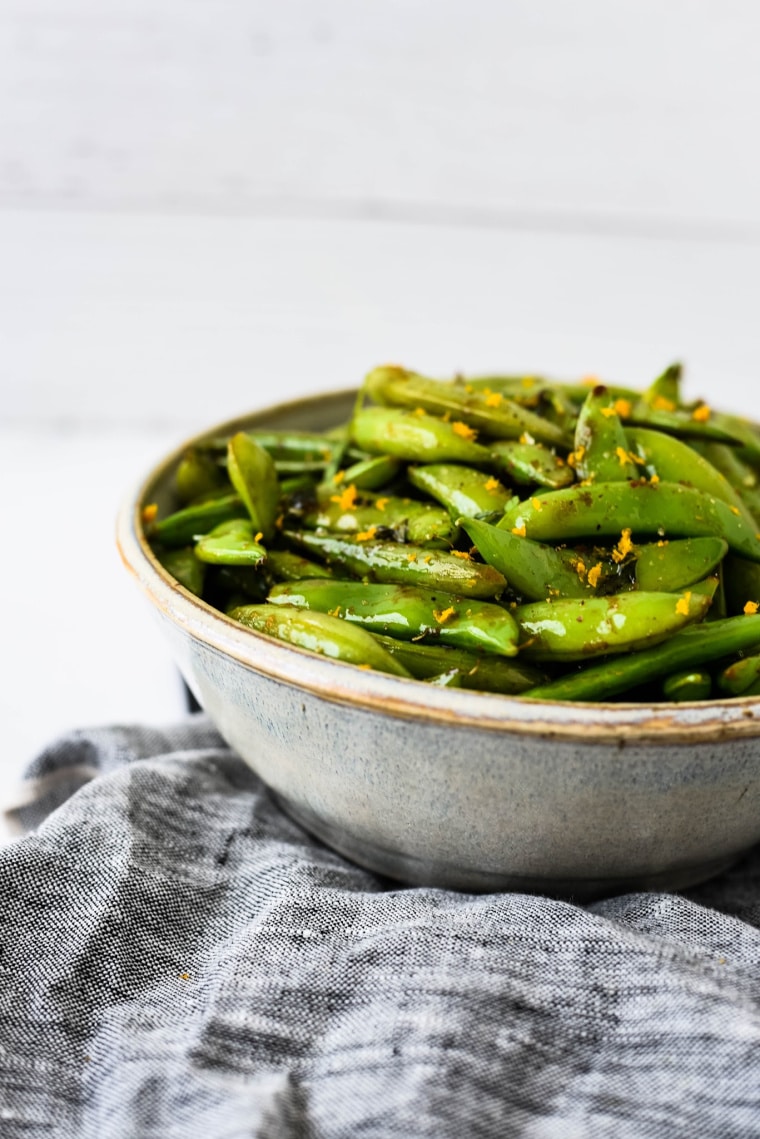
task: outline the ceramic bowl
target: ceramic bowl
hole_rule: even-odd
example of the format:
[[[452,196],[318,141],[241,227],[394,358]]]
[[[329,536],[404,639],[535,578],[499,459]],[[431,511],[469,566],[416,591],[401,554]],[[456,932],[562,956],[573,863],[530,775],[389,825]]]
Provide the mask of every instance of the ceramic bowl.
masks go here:
[[[272,408],[211,429],[182,446],[150,472],[119,514],[118,540],[122,558],[151,603],[187,683],[224,738],[265,782],[285,811],[321,840],[361,865],[404,882],[474,890],[519,890],[583,899],[629,890],[682,888],[717,874],[760,838],[760,701],[756,698],[673,705],[543,703],[464,690],[444,689],[335,662],[247,630],[187,592],[161,568],[146,542],[140,510],[151,501],[172,509],[171,479],[182,452],[194,441],[244,428],[324,429],[348,417],[355,393],[340,392]]]

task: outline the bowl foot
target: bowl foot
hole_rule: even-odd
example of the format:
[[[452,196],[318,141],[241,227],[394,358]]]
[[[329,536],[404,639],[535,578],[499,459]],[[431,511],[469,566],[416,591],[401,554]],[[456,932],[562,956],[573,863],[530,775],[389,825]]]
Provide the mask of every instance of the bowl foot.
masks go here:
[[[567,876],[550,877],[503,871],[496,872],[420,858],[414,855],[384,848],[335,827],[299,805],[295,805],[272,792],[274,798],[283,811],[325,844],[365,869],[411,886],[428,886],[472,892],[513,892],[539,894],[581,903],[625,893],[647,891],[678,891],[694,886],[718,875],[733,865],[744,852],[740,851],[712,861],[685,866],[673,866],[657,872],[632,872],[628,875],[591,877]]]

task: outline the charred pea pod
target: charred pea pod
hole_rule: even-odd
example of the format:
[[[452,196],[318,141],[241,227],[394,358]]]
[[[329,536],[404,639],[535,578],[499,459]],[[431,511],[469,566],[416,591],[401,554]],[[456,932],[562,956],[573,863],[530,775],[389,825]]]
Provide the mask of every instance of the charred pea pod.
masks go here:
[[[725,694],[731,696],[740,696],[749,692],[760,680],[760,655],[752,655],[738,660],[724,668],[717,678],[717,687]]]
[[[504,574],[513,590],[529,600],[541,600],[554,596],[580,598],[593,594],[600,583],[605,581],[616,571],[608,558],[603,562],[594,556],[570,550],[556,550],[551,546],[520,537],[509,531],[476,519],[461,519],[460,523],[485,561]]]
[[[245,505],[255,531],[262,533],[265,542],[271,539],[278,510],[280,490],[274,462],[270,455],[251,437],[244,432],[238,432],[229,441],[227,453],[227,464],[230,481]]]
[[[513,612],[521,631],[520,651],[531,659],[563,661],[585,660],[589,657],[614,653],[639,651],[672,635],[686,625],[702,619],[709,608],[711,596],[694,590],[682,594],[633,592],[601,598],[576,599],[561,599],[518,606]]]
[[[475,562],[466,553],[456,554],[413,545],[386,541],[360,540],[339,536],[300,531],[283,533],[283,539],[327,561],[328,565],[337,567],[369,581],[415,585],[457,594],[463,597],[494,598],[501,594],[506,586],[505,577],[491,566]]]
[[[149,526],[148,533],[152,541],[156,541],[167,547],[183,546],[198,539],[223,522],[237,518],[245,518],[247,514],[246,507],[236,493],[212,499],[207,502],[186,507]]]
[[[487,651],[510,657],[517,654],[518,627],[509,612],[496,604],[408,586],[357,583],[353,581],[328,582],[307,580],[302,582],[275,586],[268,597],[270,602],[320,610],[360,625],[369,630],[404,639],[424,638],[463,648]]]
[[[454,520],[460,517],[487,517],[501,515],[510,499],[510,493],[497,478],[470,467],[457,464],[432,464],[423,466],[410,466],[407,470],[407,478],[416,488],[425,492],[444,506]]]
[[[477,653],[436,643],[430,644],[413,641],[403,641],[380,634],[373,634],[382,646],[404,665],[416,679],[427,679],[456,668],[461,675],[461,685],[465,688],[507,694],[517,694],[544,681],[546,677],[539,669],[516,658],[510,659],[492,654]]]
[[[760,541],[743,516],[735,514],[727,504],[713,496],[674,483],[628,482],[586,487],[578,486],[538,495],[507,510],[498,526],[540,541],[560,542],[613,536],[621,532],[621,519],[634,536],[723,537],[733,551],[751,560],[760,561]]]
[[[156,551],[156,556],[160,563],[169,574],[177,579],[187,590],[200,597],[203,593],[205,574],[205,567],[202,562],[198,560],[192,547],[161,550]]]
[[[637,551],[635,574],[637,588],[643,591],[674,592],[685,588],[707,577],[720,565],[728,550],[728,545],[724,539],[710,537],[679,540],[640,546]]]
[[[376,537],[391,537],[399,541],[408,541],[415,544],[450,543],[455,535],[455,527],[447,511],[439,507],[415,500],[390,496],[375,495],[369,492],[358,493],[353,485],[337,487],[337,493],[321,486],[318,491],[316,507],[305,511],[302,519],[304,527],[311,529],[320,528],[339,533],[361,535],[367,540]]]
[[[705,670],[687,670],[669,675],[662,681],[662,693],[665,699],[674,702],[682,702],[706,700],[710,698],[712,691],[712,676]]]
[[[370,373],[366,381],[370,393],[384,404],[411,409],[419,408],[435,415],[446,415],[492,438],[518,438],[527,432],[535,439],[549,444],[568,445],[568,439],[565,433],[557,426],[497,392],[484,393],[461,381],[453,383],[431,379],[397,367],[383,367]]]
[[[680,440],[658,431],[640,428],[629,428],[627,434],[630,445],[642,462],[644,471],[650,478],[654,476],[667,482],[678,482],[718,498],[745,515],[747,521],[751,521],[741,498],[730,482],[708,459]]]
[[[551,489],[558,489],[574,483],[574,473],[564,460],[550,449],[538,443],[499,441],[491,444],[491,460],[494,468],[512,481],[524,485],[537,485]]]
[[[617,482],[635,479],[637,475],[636,463],[628,448],[628,442],[618,413],[607,389],[602,384],[589,392],[579,412],[575,430],[573,460],[579,476],[583,479],[592,479],[598,482]]]
[[[557,678],[524,693],[527,697],[544,700],[574,701],[579,700],[605,700],[683,669],[700,667],[720,658],[760,647],[760,616],[742,616],[709,623],[691,625],[674,634],[670,639],[654,647],[624,656],[614,657],[580,671]]]
[[[254,535],[252,523],[246,519],[235,519],[221,524],[199,540],[195,548],[196,557],[205,563],[236,566],[258,565],[266,559],[267,555],[265,548],[260,544],[261,532]]]
[[[477,432],[463,421],[457,420],[449,422],[425,413],[420,414],[396,408],[370,407],[357,413],[352,425],[353,438],[359,446],[371,453],[388,455],[411,462],[434,462],[457,461],[468,463],[488,463],[489,450],[476,441]]]
[[[402,677],[411,676],[403,664],[386,652],[369,633],[360,628],[319,611],[280,605],[261,604],[233,607],[227,615],[249,628],[294,645],[334,659]]]

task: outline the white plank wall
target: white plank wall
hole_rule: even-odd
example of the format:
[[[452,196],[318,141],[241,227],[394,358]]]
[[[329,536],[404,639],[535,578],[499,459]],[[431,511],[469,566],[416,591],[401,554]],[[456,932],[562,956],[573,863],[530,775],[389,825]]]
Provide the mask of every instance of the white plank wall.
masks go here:
[[[760,233],[760,169],[758,145],[760,7],[749,0],[468,0],[109,0],[6,0],[0,9],[0,195],[5,202],[154,209],[264,210],[428,217],[692,232],[702,226],[716,234],[739,237]]]
[[[35,749],[63,728],[122,719],[169,720],[182,710],[172,665],[112,549],[113,518],[120,498],[154,458],[196,428],[255,406],[357,381],[368,366],[392,358],[434,373],[501,367],[644,382],[673,357],[687,360],[690,390],[726,406],[759,414],[760,210],[760,7],[751,0],[505,0],[276,0],[2,0],[0,24],[0,480],[8,489],[0,548],[3,656],[0,713],[6,749],[0,772],[0,806],[10,796],[10,781]]]

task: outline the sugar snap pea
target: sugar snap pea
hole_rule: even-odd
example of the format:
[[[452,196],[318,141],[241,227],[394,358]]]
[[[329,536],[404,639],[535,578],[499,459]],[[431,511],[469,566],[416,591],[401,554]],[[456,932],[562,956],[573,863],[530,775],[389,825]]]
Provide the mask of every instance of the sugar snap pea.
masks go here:
[[[246,508],[239,496],[234,492],[221,497],[214,498],[206,502],[190,505],[171,514],[159,521],[147,527],[150,537],[164,547],[184,546],[204,535],[221,523],[236,518],[243,518],[247,516]]]
[[[335,659],[403,677],[411,675],[402,663],[382,648],[372,636],[361,628],[320,612],[287,606],[263,604],[235,607],[229,612],[229,616],[254,630]]]
[[[635,566],[636,585],[640,590],[672,592],[683,589],[705,578],[717,568],[727,553],[728,545],[723,539],[707,537],[672,541],[639,546]]]
[[[229,478],[245,506],[256,531],[260,531],[266,542],[271,538],[278,509],[279,487],[274,461],[266,450],[250,436],[243,432],[238,432],[228,441],[227,462]]]
[[[662,681],[662,693],[666,700],[680,702],[705,700],[710,697],[713,685],[712,678],[709,672],[705,670],[687,670],[669,675]]]
[[[461,420],[445,421],[421,410],[421,414],[396,408],[370,407],[356,413],[352,427],[353,438],[358,445],[371,453],[388,455],[412,462],[438,462],[443,461],[488,462],[489,450],[477,441],[477,431]]]
[[[328,566],[337,567],[368,581],[415,585],[481,599],[494,598],[503,592],[507,584],[503,575],[490,565],[475,562],[466,551],[454,553],[391,541],[360,540],[350,537],[301,531],[283,533],[283,539],[327,561]]]
[[[419,466],[408,466],[407,477],[414,486],[444,505],[454,519],[461,517],[490,517],[502,514],[510,498],[509,492],[497,478],[461,464],[430,464]]]
[[[599,385],[590,391],[579,411],[575,431],[573,459],[580,478],[603,482],[616,482],[635,479],[637,475],[635,459],[628,449],[628,442],[616,407],[606,387]]]
[[[514,615],[522,633],[520,649],[529,659],[574,661],[617,652],[641,650],[670,636],[688,624],[702,619],[708,610],[711,598],[708,594],[685,590],[683,594],[636,592],[601,598],[564,599],[526,604],[515,609]]]
[[[468,535],[483,558],[507,577],[512,588],[525,599],[542,600],[554,596],[581,598],[594,593],[604,572],[605,581],[609,576],[614,562],[607,558],[605,566],[591,551],[591,555],[572,550],[560,549],[522,537],[478,519],[460,519],[460,524]],[[598,572],[594,573],[594,566],[598,566]],[[592,571],[591,582],[588,575]]]
[[[754,561],[760,561],[760,540],[744,518],[725,503],[715,497],[676,483],[641,481],[572,487],[537,495],[507,510],[499,525],[538,540],[559,541],[585,538],[612,537],[621,532],[621,522],[635,536],[652,535],[682,537],[713,536],[723,537],[734,552]]]
[[[518,627],[510,613],[496,604],[408,586],[357,583],[350,581],[331,582],[306,580],[299,583],[284,583],[273,588],[268,597],[269,603],[293,605],[328,612],[373,631],[409,640],[419,637],[469,649],[482,649],[510,657],[517,655]]]
[[[514,439],[527,432],[535,439],[552,444],[562,444],[568,441],[564,433],[560,428],[497,392],[478,391],[465,383],[449,383],[427,378],[401,368],[387,367],[373,370],[365,381],[369,390],[386,404],[413,409],[419,408],[434,414],[447,415],[490,437]]]
[[[760,646],[760,616],[732,617],[710,624],[690,625],[656,647],[608,659],[603,662],[553,680],[527,691],[524,695],[535,699],[569,701],[581,700],[602,701],[626,692],[639,684],[655,680],[684,668],[704,665],[714,660]]]
[[[457,669],[460,674],[462,687],[505,694],[517,694],[546,680],[546,676],[534,665],[515,658],[507,658],[488,653],[478,653],[437,643],[422,643],[418,641],[403,641],[396,638],[374,633],[380,644],[403,664],[413,676],[419,679],[428,679],[452,669]]]
[[[254,535],[252,523],[246,519],[235,519],[220,524],[199,540],[195,547],[195,556],[203,562],[235,566],[256,565],[266,560],[266,550],[260,543],[261,534]]]
[[[496,471],[513,482],[523,485],[536,485],[551,489],[559,489],[572,483],[575,477],[573,470],[562,457],[556,454],[553,450],[535,442],[528,442],[524,435],[521,441],[511,441],[499,440],[491,444],[491,462]]]
[[[389,495],[377,495],[366,491],[358,493],[355,486],[341,484],[338,488],[319,486],[315,505],[303,514],[303,526],[312,529],[321,529],[348,534],[362,534],[364,538],[385,536],[418,544],[447,543],[454,538],[455,526],[448,512],[435,504]]]

